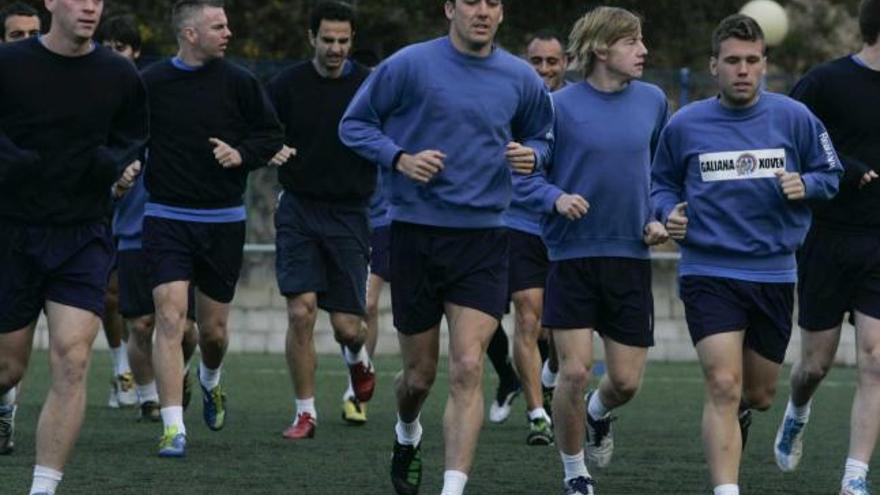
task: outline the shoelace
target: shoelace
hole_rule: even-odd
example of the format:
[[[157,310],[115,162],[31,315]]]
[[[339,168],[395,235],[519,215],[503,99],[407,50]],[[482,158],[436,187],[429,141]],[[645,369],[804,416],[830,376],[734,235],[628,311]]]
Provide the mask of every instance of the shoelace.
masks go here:
[[[595,486],[595,481],[591,478],[579,477],[569,481],[569,489],[570,493],[585,493],[583,494],[589,493],[590,486]],[[573,492],[570,490],[574,490]]]
[[[591,419],[590,421],[596,434],[594,439],[591,440],[593,444],[598,445],[603,441],[605,437],[609,434],[612,422],[616,421],[617,417],[609,416],[607,418],[598,420]]]
[[[780,444],[780,449],[783,453],[790,454],[793,444],[794,437],[799,433],[805,424],[805,423],[800,422],[793,418],[786,418],[784,427],[783,428],[783,435]]]

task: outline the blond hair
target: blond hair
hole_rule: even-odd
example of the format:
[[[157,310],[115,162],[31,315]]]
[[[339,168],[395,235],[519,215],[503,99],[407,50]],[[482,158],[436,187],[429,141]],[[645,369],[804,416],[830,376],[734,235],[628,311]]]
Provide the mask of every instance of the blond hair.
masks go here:
[[[633,36],[638,36],[641,30],[641,19],[635,14],[622,8],[602,6],[588,12],[576,22],[569,36],[568,54],[571,61],[571,69],[581,71],[586,77],[594,70],[597,52],[606,51],[613,44],[621,39]]]

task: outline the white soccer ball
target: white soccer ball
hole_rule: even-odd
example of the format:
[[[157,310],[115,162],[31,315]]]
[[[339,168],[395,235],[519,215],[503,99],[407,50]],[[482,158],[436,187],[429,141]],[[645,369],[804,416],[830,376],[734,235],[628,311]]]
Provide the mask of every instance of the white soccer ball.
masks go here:
[[[740,13],[755,19],[764,32],[765,41],[768,46],[777,46],[783,41],[788,31],[789,23],[787,14],[784,8],[776,2],[772,0],[752,0],[743,6]]]

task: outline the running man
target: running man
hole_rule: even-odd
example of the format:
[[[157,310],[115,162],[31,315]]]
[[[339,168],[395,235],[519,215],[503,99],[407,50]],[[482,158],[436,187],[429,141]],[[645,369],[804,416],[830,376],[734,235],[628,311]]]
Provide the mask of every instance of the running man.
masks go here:
[[[29,5],[22,2],[13,2],[0,10],[0,27],[2,27],[2,37],[0,37],[0,42],[6,43],[39,36],[41,32],[41,23],[38,11]]]
[[[397,383],[398,414],[391,471],[392,484],[398,494],[417,494],[421,480],[421,426],[418,416],[436,375],[441,318],[445,315],[449,326],[449,392],[444,419],[445,454],[444,495],[461,495],[466,484],[483,418],[482,375],[484,352],[507,304],[508,238],[502,217],[512,197],[511,173],[532,173],[539,157],[547,158],[552,120],[552,107],[542,81],[524,61],[494,46],[494,38],[503,16],[502,0],[452,0],[445,2],[445,13],[450,23],[449,36],[407,47],[381,64],[360,89],[339,126],[342,141],[371,162],[380,164],[390,177],[392,306],[402,352],[403,372]]]
[[[826,125],[846,171],[841,183],[840,193],[831,202],[813,204],[813,223],[799,254],[798,319],[802,339],[800,357],[791,372],[791,394],[774,445],[776,461],[782,471],[794,471],[798,466],[802,454],[804,429],[809,419],[813,395],[832,365],[839,343],[844,315],[849,311],[854,319],[859,377],[852,407],[849,448],[841,484],[841,495],[869,495],[867,473],[880,429],[880,265],[880,223],[876,215],[880,202],[880,187],[876,182],[880,168],[880,129],[876,124],[876,111],[880,102],[880,0],[866,0],[861,3],[859,17],[863,46],[859,52],[821,65],[810,71],[793,89],[792,96],[807,105]]]
[[[835,196],[842,169],[825,127],[805,106],[786,97],[759,89],[767,64],[763,33],[755,20],[739,14],[725,18],[714,31],[710,67],[721,95],[689,104],[673,116],[662,135],[654,160],[652,199],[657,217],[663,220],[671,237],[679,242],[682,256],[679,268],[680,296],[684,303],[687,323],[704,373],[706,389],[702,426],[704,448],[715,495],[739,495],[738,472],[752,409],[765,410],[771,406],[781,365],[791,334],[794,284],[797,277],[795,253],[802,243],[812,218],[805,199],[824,200]]]

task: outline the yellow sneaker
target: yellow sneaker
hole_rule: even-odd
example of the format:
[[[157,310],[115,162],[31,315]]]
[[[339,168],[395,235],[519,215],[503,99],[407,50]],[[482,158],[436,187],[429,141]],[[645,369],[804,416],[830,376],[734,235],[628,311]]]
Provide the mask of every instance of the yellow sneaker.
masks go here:
[[[367,422],[366,409],[366,404],[358,402],[356,398],[349,398],[344,401],[343,406],[342,418],[346,422],[353,425],[362,425]]]

